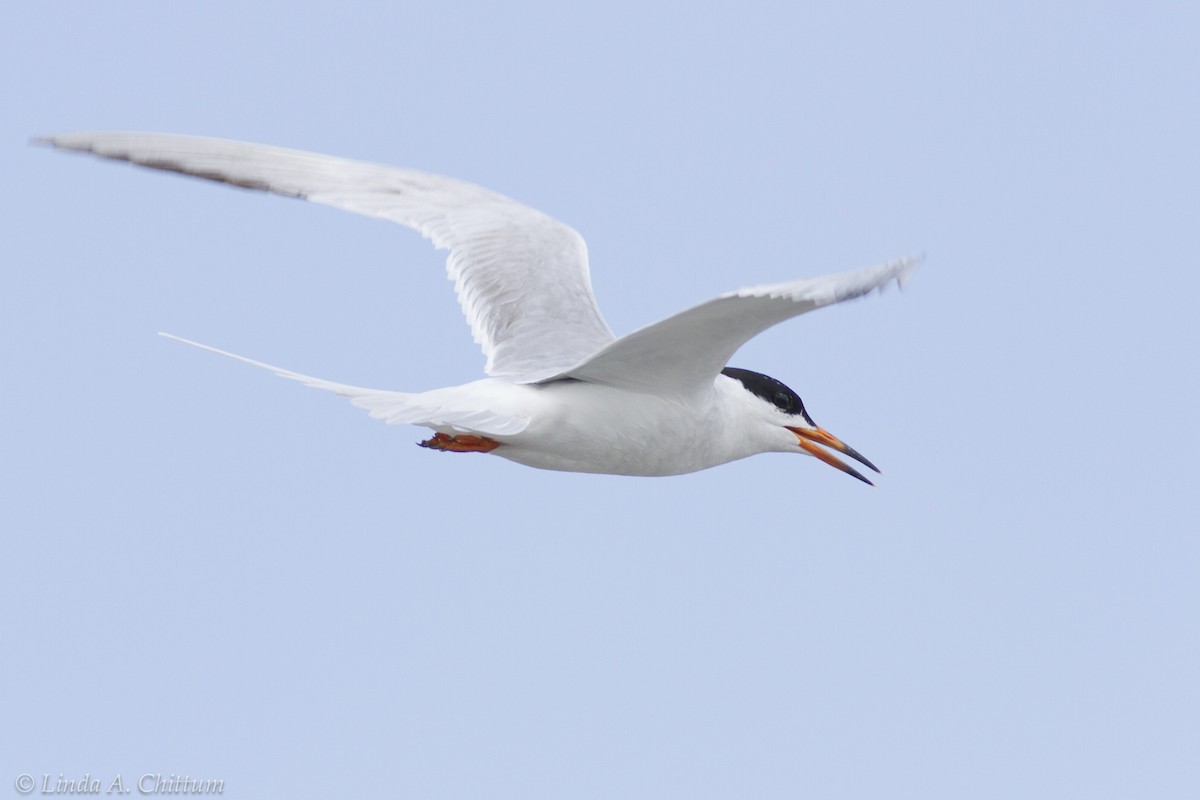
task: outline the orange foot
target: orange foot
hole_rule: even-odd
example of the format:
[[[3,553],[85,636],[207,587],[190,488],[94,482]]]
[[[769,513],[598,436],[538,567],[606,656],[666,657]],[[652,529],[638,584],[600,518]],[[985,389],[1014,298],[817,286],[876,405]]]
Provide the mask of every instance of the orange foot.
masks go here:
[[[438,431],[431,439],[417,443],[423,447],[442,451],[455,452],[476,452],[487,453],[500,446],[500,442],[481,436],[466,434],[452,436]]]

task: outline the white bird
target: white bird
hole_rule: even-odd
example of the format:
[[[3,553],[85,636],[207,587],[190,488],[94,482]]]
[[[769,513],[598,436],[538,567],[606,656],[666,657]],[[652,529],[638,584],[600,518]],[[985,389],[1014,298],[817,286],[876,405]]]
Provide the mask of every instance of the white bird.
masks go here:
[[[413,393],[353,387],[303,375],[172,336],[162,335],[270,370],[275,374],[342,395],[377,419],[431,428],[436,433],[420,445],[442,451],[491,453],[534,468],[644,476],[681,475],[764,452],[807,453],[869,484],[865,477],[821,446],[846,454],[878,472],[869,461],[812,421],[798,395],[773,377],[725,366],[741,345],[773,325],[817,308],[861,296],[894,280],[901,286],[919,260],[914,257],[851,272],[735,290],[619,338],[607,326],[592,294],[585,243],[575,230],[543,213],[471,183],[417,171],[256,144],[191,136],[148,133],[75,133],[38,140],[54,146],[328,205],[412,227],[448,253],[447,269],[475,340],[485,353],[487,378],[458,386]]]

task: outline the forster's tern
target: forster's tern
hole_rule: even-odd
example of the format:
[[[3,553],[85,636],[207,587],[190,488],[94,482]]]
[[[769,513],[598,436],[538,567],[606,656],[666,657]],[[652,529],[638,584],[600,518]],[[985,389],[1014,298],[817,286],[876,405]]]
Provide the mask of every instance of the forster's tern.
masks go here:
[[[752,371],[726,367],[728,359],[749,339],[779,322],[823,306],[862,296],[894,280],[901,285],[918,262],[914,257],[845,273],[735,290],[618,339],[607,326],[592,296],[585,243],[576,231],[541,212],[467,182],[421,172],[257,144],[189,136],[146,133],[77,133],[40,140],[56,147],[302,199],[396,222],[419,231],[449,253],[447,268],[468,323],[485,356],[487,378],[459,386],[414,393],[359,388],[310,377],[175,337],[169,337],[267,369],[278,375],[342,395],[377,419],[427,427],[436,433],[421,446],[451,452],[489,452],[529,466],[555,470],[649,476],[683,474],[764,452],[807,453],[865,482],[871,482],[824,447],[838,451],[877,471],[867,459],[813,422],[797,394],[777,380]]]

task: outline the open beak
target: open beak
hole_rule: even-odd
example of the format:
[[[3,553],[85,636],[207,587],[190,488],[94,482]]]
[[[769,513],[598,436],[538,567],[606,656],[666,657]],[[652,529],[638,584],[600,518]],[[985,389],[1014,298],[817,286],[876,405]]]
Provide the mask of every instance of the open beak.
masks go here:
[[[849,456],[877,473],[881,472],[872,463],[852,448],[820,427],[810,428],[786,427],[797,436],[801,448],[818,459],[870,485],[875,485],[856,470],[837,457],[817,445],[822,445]]]

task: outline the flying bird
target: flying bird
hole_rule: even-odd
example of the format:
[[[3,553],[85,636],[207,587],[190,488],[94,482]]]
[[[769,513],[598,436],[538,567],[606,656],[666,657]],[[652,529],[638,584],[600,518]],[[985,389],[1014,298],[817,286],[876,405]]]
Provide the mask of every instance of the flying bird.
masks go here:
[[[488,453],[541,469],[643,476],[681,475],[765,452],[806,453],[870,485],[871,481],[834,454],[839,452],[878,472],[866,458],[815,423],[797,394],[777,379],[726,364],[742,345],[772,325],[820,307],[859,297],[894,281],[902,286],[919,259],[909,258],[851,272],[735,290],[619,338],[608,327],[592,294],[585,241],[574,229],[539,211],[474,184],[433,174],[271,146],[210,138],[156,133],[75,133],[38,140],[53,146],[327,205],[411,227],[448,252],[447,270],[476,342],[483,348],[486,378],[463,385],[413,393],[354,387],[304,375],[173,336],[162,335],[249,363],[309,386],[334,392],[387,423],[420,425],[434,431],[420,446],[442,451]]]

